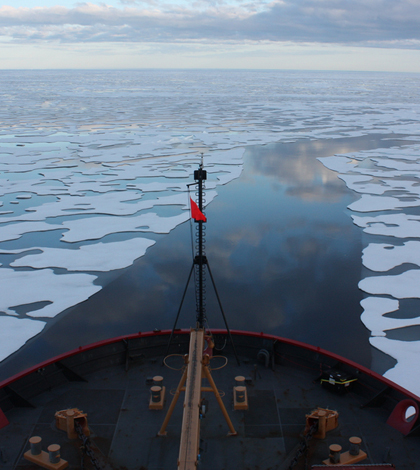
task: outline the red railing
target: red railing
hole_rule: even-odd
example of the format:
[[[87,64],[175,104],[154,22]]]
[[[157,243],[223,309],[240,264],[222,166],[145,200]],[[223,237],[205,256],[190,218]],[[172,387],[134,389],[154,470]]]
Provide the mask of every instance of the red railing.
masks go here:
[[[347,359],[339,355],[312,345],[298,341],[269,334],[237,330],[230,330],[231,334],[234,335],[263,338],[302,348],[309,351],[316,352],[340,362],[358,370],[364,374],[371,377],[396,390],[409,398],[420,401],[420,397],[407,390],[377,373],[353,361]],[[81,346],[76,349],[70,351],[56,356],[40,363],[8,378],[0,383],[0,388],[7,386],[20,379],[40,369],[77,354],[125,340],[147,337],[169,335],[172,330],[158,330],[160,331],[140,332],[134,334],[121,336],[93,343],[85,346]],[[226,330],[220,329],[212,330],[212,334],[227,334]],[[189,329],[176,330],[176,334],[189,334]]]

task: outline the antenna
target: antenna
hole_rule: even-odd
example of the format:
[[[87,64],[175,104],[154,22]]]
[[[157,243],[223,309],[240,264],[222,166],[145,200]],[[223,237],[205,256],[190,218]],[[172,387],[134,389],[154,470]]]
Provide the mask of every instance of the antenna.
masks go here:
[[[198,242],[197,251],[194,259],[194,263],[197,276],[196,277],[197,315],[196,319],[198,328],[204,328],[205,319],[205,268],[207,264],[207,259],[204,252],[203,233],[204,233],[203,220],[199,220],[195,222],[198,223]],[[207,172],[203,168],[203,152],[201,155],[201,163],[198,170],[194,170],[194,178],[196,181],[198,192],[198,206],[200,211],[203,212],[203,183],[207,178]]]
[[[206,321],[205,308],[205,268],[207,267],[213,286],[229,337],[231,342],[238,365],[240,364],[236,350],[216,287],[210,267],[209,263],[204,251],[204,233],[203,220],[195,220],[196,225],[198,223],[196,252],[183,295],[170,337],[165,355],[168,355],[172,339],[178,320],[194,267],[197,275],[195,278],[196,282],[196,318],[197,328],[204,329]],[[194,178],[197,188],[196,195],[198,199],[197,204],[200,211],[203,212],[203,193],[204,183],[207,178],[207,173],[203,166],[203,153],[201,153],[201,162],[198,169],[194,171]]]

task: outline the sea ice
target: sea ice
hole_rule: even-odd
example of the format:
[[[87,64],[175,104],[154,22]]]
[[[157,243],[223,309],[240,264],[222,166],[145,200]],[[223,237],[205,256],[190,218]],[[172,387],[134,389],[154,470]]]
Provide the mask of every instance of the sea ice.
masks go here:
[[[0,361],[6,358],[25,344],[30,339],[41,332],[46,324],[46,322],[38,320],[24,319],[7,316],[0,316]]]
[[[395,213],[397,214],[382,215],[374,217],[366,217],[352,216],[353,222],[358,226],[364,229],[364,232],[371,234],[390,236],[398,238],[420,238],[420,216],[409,215],[402,213]]]
[[[385,331],[395,329],[416,325],[420,325],[420,316],[416,318],[411,318],[405,319],[386,317],[383,315],[399,310],[399,303],[397,300],[393,299],[378,297],[368,297],[361,301],[361,305],[365,311],[362,314],[361,319],[365,326],[372,332],[372,336],[386,336]]]
[[[0,241],[9,243],[1,252],[17,255],[15,260],[0,266],[2,284],[1,309],[9,315],[15,315],[14,306],[39,302],[52,302],[42,308],[27,312],[32,317],[52,317],[66,308],[84,300],[101,288],[88,273],[59,274],[48,267],[71,270],[94,271],[119,269],[141,256],[152,241],[139,236],[139,232],[167,233],[188,218],[186,184],[190,183],[202,151],[209,178],[206,184],[208,205],[220,187],[241,175],[244,153],[247,147],[281,142],[363,136],[394,135],[401,140],[401,146],[349,153],[345,143],[339,154],[318,159],[328,168],[336,172],[349,188],[363,196],[348,207],[352,211],[366,212],[366,216],[353,216],[353,221],[367,233],[400,238],[420,238],[420,217],[407,212],[416,208],[420,199],[419,122],[420,108],[415,93],[417,80],[402,84],[400,76],[353,75],[338,88],[334,77],[293,73],[253,72],[251,79],[241,71],[228,73],[191,71],[181,81],[177,75],[174,87],[172,72],[145,71],[141,76],[129,71],[109,72],[95,80],[88,79],[81,71],[76,88],[71,78],[60,72],[60,80],[50,71],[43,78],[49,97],[39,91],[39,82],[29,73],[16,75],[14,80],[0,79],[9,92],[0,112],[5,124],[0,131],[0,204],[4,210],[0,214]],[[368,246],[362,261],[376,271],[416,260],[414,240],[402,246]],[[2,316],[0,326],[9,332],[0,355],[0,360],[22,345],[24,341],[39,332],[45,323],[33,319]],[[362,319],[375,334],[381,335],[389,326],[408,322],[383,316],[398,300],[377,297],[371,292]],[[385,295],[417,294],[415,274],[408,285],[404,285],[410,275],[370,277],[360,283],[367,289]],[[389,372],[397,382],[405,381],[405,352],[411,361],[414,353],[403,344],[396,354],[376,335],[371,344],[398,359],[397,367]],[[123,232],[126,242],[107,242],[102,238]],[[120,253],[111,261],[104,260],[107,249]],[[124,87],[114,87],[121,75],[124,79]],[[389,214],[368,214],[380,210],[393,211]],[[70,249],[64,242],[79,243]],[[29,265],[37,270],[21,270]]]
[[[35,232],[39,233],[44,232],[52,231],[62,229],[59,225],[55,225],[44,222],[23,222],[18,224],[14,224],[0,225],[0,242],[5,241],[15,240],[21,238],[25,234]]]
[[[420,176],[419,154],[420,146],[412,145],[358,152],[350,155],[339,155],[319,159],[325,166],[340,173],[340,177],[350,189],[361,194],[361,198],[347,206],[350,210],[359,212],[372,213],[379,211],[392,211],[392,213],[372,216],[360,216],[352,215],[353,222],[368,234],[398,238],[411,238],[420,239],[420,217],[407,212],[408,208],[418,207],[420,199],[420,186],[417,180]],[[387,295],[395,298],[369,297],[361,302],[364,311],[361,317],[363,323],[372,333],[371,344],[398,360],[398,364],[384,375],[420,396],[420,379],[407,379],[406,375],[419,376],[420,370],[408,372],[408,366],[413,367],[414,361],[413,349],[418,350],[419,342],[391,341],[384,335],[387,330],[420,325],[420,317],[399,315],[395,318],[384,315],[401,309],[397,299],[408,298],[420,298],[420,270],[408,269],[409,264],[420,265],[420,240],[410,240],[401,245],[382,243],[370,243],[363,251],[362,263],[369,269],[375,272],[387,272],[398,266],[408,265],[401,274],[394,275],[371,276],[359,281],[359,288],[370,294],[377,295]]]
[[[359,283],[359,288],[364,291],[370,294],[378,294],[382,295],[387,294],[399,299],[408,298],[420,298],[420,269],[412,269],[401,274],[395,275],[373,276],[362,279]]]
[[[37,268],[60,267],[70,271],[98,271],[105,272],[125,268],[131,265],[134,260],[144,255],[147,249],[156,242],[145,238],[136,238],[121,242],[100,243],[89,245],[83,245],[79,249],[45,248],[31,248],[31,250],[39,249],[43,253],[24,256],[9,264],[12,267],[28,267]]]
[[[403,245],[398,246],[387,244],[379,244],[371,243],[363,251],[362,261],[364,266],[373,271],[380,272],[385,272],[405,263],[415,264],[420,266],[420,241],[407,241]]]
[[[378,196],[367,194],[363,194],[360,199],[354,202],[347,207],[351,210],[358,212],[372,212],[379,211],[394,210],[409,207],[415,207],[420,206],[420,199],[412,201],[405,201],[400,199],[396,197]]]
[[[10,315],[17,315],[13,308],[20,305],[29,305],[38,302],[50,302],[49,304],[39,309],[30,311],[26,314],[33,317],[53,317],[68,308],[87,299],[102,288],[93,284],[96,276],[83,273],[71,274],[64,274],[56,275],[53,270],[47,269],[32,271],[16,271],[6,268],[0,268],[0,281],[2,288],[2,294],[0,297],[0,311]]]
[[[69,230],[63,234],[62,240],[66,242],[78,242],[92,240],[97,240],[114,233],[131,232],[143,232],[168,233],[176,226],[188,220],[189,214],[185,212],[175,216],[169,217],[160,217],[155,213],[146,213],[138,216],[121,218],[113,217],[95,217],[72,220],[64,222],[63,227]]]
[[[397,364],[383,375],[389,379],[418,396],[420,396],[420,374],[418,374],[418,360],[420,353],[420,341],[406,341],[392,340],[388,338],[376,336],[370,338],[370,343],[375,347],[397,360]]]

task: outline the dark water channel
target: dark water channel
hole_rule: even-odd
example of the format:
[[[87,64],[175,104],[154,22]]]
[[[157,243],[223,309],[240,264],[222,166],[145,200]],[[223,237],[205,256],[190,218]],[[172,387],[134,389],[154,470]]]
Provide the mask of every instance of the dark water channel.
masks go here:
[[[369,367],[372,363],[372,349],[369,343],[370,332],[360,322],[362,293],[357,286],[361,278],[362,231],[352,223],[347,206],[357,198],[333,172],[325,168],[316,158],[341,153],[402,144],[398,141],[382,140],[385,136],[365,136],[363,137],[316,141],[305,141],[248,148],[245,153],[242,176],[219,189],[217,198],[207,207],[206,252],[216,285],[230,328],[265,332],[306,342],[332,351]],[[172,327],[192,263],[190,225],[186,222],[165,236],[157,238],[157,243],[129,269],[124,270],[92,298],[60,315],[41,333],[0,365],[0,380],[52,356],[105,338],[158,328],[163,329]],[[225,327],[210,279],[207,275],[207,317],[210,328]],[[177,327],[189,327],[195,325],[195,306],[194,287],[191,281]]]

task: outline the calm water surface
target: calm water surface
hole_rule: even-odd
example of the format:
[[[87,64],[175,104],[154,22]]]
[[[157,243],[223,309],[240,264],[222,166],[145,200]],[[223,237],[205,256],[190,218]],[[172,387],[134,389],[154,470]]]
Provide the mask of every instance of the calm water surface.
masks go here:
[[[347,207],[356,197],[334,173],[324,167],[316,158],[340,153],[396,145],[393,141],[379,141],[383,135],[320,141],[306,141],[248,148],[245,153],[243,173],[240,178],[221,188],[218,197],[207,207],[206,253],[230,328],[266,332],[306,342],[332,351],[369,367],[381,357],[390,367],[391,362],[372,350],[368,341],[370,333],[360,321],[362,292],[357,287],[361,277],[362,230],[353,225]],[[55,355],[105,338],[158,328],[172,328],[192,263],[190,225],[186,222],[165,236],[154,235],[157,243],[129,269],[123,270],[117,279],[114,272],[100,279],[107,286],[92,298],[62,314],[40,334],[2,364],[0,368],[0,379]],[[207,275],[207,317],[210,328],[225,327],[210,279]],[[189,327],[195,325],[195,308],[194,287],[191,281],[177,327]]]

